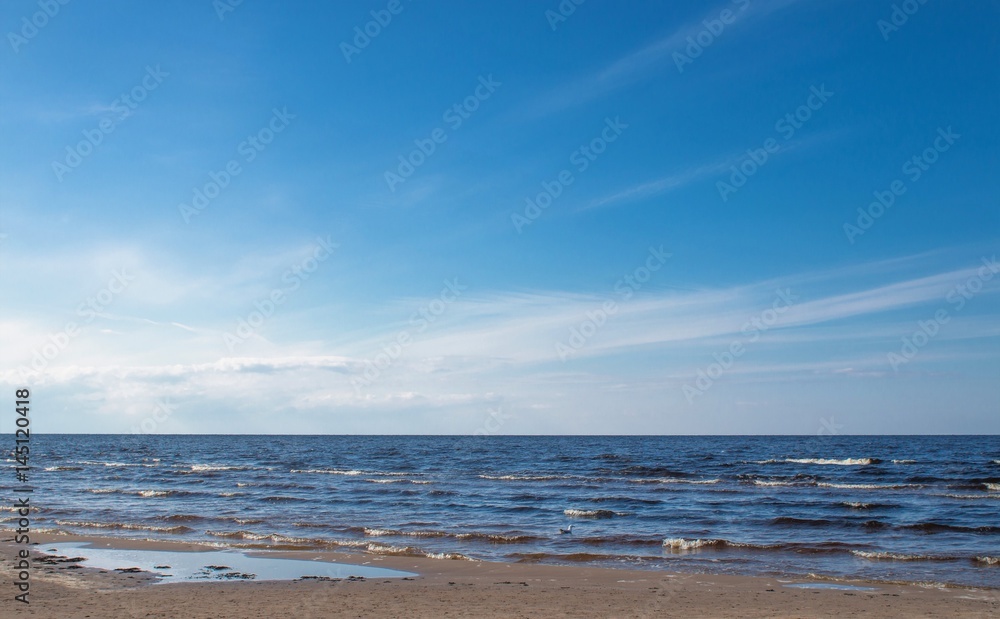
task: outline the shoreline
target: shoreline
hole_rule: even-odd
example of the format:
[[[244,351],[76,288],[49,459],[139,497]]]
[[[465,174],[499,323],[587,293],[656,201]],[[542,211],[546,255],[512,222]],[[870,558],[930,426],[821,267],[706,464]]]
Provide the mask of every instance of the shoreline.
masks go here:
[[[1000,590],[957,586],[791,576],[740,576],[524,563],[509,563],[325,551],[261,550],[187,542],[33,533],[31,551],[35,566],[31,574],[31,605],[13,602],[13,558],[20,547],[4,536],[2,577],[12,594],[0,604],[17,604],[22,615],[32,617],[241,617],[282,613],[294,616],[518,616],[662,616],[668,610],[692,617],[766,617],[821,616],[982,617],[1000,614]],[[314,560],[416,572],[413,578],[328,579],[182,582],[154,584],[152,575],[76,566],[70,562],[36,561],[46,555],[45,544],[83,542],[99,547],[126,550],[213,551],[228,548],[254,556]],[[825,585],[871,587],[875,590],[814,588]],[[808,585],[804,588],[789,587],[798,583]]]

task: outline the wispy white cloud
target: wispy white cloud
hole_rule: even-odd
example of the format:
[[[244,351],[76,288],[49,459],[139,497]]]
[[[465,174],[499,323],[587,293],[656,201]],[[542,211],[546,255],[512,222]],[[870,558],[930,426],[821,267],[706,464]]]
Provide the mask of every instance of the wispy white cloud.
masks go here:
[[[592,200],[581,207],[579,211],[610,207],[638,200],[665,194],[688,185],[722,173],[741,159],[735,156],[721,159],[715,162],[694,167],[687,168],[666,176],[644,182]]]
[[[798,2],[800,0],[755,0],[747,3],[745,10],[737,10],[738,6],[731,3],[722,4],[705,13],[702,18],[684,24],[670,33],[638,49],[634,50],[587,74],[567,81],[543,93],[535,100],[526,104],[522,109],[530,117],[539,117],[590,101],[633,83],[649,75],[671,60],[672,54],[683,49],[688,43],[688,37],[696,37],[705,27],[703,22],[707,20],[717,20],[722,10],[734,10],[734,20],[722,35],[728,37],[746,29],[745,22],[757,20]]]

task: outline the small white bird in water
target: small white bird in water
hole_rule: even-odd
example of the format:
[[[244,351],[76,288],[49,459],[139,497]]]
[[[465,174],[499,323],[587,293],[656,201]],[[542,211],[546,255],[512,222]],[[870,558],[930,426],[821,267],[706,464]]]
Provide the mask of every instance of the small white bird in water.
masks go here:
[[[571,534],[572,532],[573,525],[569,525],[569,527],[565,529],[561,528],[559,528],[560,535],[561,534]]]

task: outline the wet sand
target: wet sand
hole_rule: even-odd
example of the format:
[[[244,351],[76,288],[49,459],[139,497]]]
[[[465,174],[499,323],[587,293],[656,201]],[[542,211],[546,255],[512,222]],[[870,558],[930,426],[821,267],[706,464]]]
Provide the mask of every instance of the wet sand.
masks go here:
[[[872,591],[789,587],[793,582],[820,585],[834,583],[821,579],[748,577],[484,562],[306,551],[267,553],[289,558],[312,559],[417,572],[414,578],[308,579],[289,581],[241,581],[154,584],[150,573],[101,570],[58,559],[46,558],[45,543],[83,541],[106,547],[159,550],[215,550],[219,548],[189,544],[90,537],[33,534],[32,554],[36,561],[31,577],[30,606],[14,601],[14,560],[17,547],[4,535],[0,587],[6,598],[0,601],[0,617],[78,618],[119,617],[151,618],[336,617],[907,617],[1000,617],[1000,590],[838,581],[834,584],[876,588]],[[316,575],[322,576],[322,564],[317,565]]]

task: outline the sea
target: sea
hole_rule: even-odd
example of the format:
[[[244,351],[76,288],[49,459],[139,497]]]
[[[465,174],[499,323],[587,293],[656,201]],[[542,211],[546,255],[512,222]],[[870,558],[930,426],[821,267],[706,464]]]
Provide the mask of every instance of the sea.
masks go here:
[[[131,538],[209,542],[222,547],[333,550],[373,554],[749,575],[821,576],[1000,588],[1000,436],[338,436],[136,435],[32,435],[33,530]],[[8,525],[13,523],[11,507],[5,506]]]

